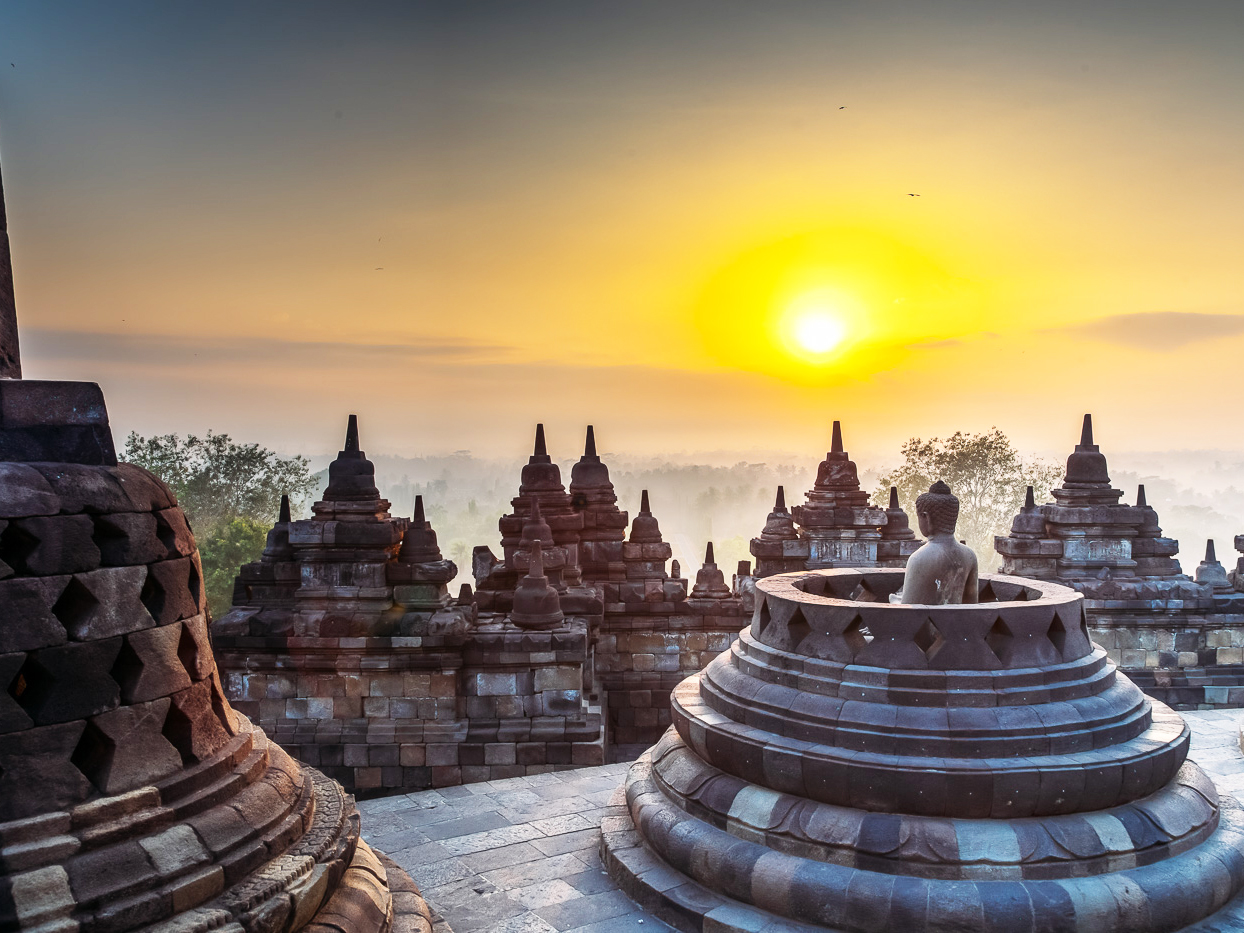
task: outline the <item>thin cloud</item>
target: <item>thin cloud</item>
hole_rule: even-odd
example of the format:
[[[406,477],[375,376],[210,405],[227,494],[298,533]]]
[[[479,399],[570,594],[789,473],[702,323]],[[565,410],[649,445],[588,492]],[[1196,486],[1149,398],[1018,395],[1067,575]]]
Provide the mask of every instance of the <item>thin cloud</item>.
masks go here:
[[[1061,328],[1062,332],[1081,335],[1105,342],[1155,351],[1170,351],[1198,342],[1244,334],[1244,314],[1215,314],[1196,312],[1173,312],[1132,313],[1115,315],[1082,324]]]
[[[206,337],[126,334],[51,330],[26,327],[21,334],[23,356],[49,362],[107,362],[138,365],[189,360],[201,364],[299,363],[351,369],[361,365],[420,360],[464,363],[507,356],[514,348],[505,345],[448,340],[415,343],[365,344],[254,338],[237,335],[225,337]]]

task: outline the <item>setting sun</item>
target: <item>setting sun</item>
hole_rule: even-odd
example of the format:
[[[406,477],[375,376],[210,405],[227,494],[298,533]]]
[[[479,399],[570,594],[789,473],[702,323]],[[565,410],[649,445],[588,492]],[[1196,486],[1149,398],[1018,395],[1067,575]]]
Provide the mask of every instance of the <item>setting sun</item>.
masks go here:
[[[820,355],[828,353],[837,347],[842,341],[846,332],[842,322],[825,310],[811,310],[798,315],[794,323],[794,336],[799,345],[808,352]]]

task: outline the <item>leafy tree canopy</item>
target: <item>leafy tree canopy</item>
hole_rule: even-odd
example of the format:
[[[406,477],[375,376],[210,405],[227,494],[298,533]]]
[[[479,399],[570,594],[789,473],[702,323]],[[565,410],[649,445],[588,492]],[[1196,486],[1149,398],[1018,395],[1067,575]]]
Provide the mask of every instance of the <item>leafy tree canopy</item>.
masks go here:
[[[282,494],[288,494],[296,512],[314,492],[317,485],[306,458],[299,456],[284,458],[257,444],[237,444],[227,435],[209,432],[205,437],[168,435],[145,438],[132,431],[126,441],[121,459],[149,470],[170,486],[194,527],[201,556],[209,605],[212,615],[221,615],[230,607],[233,580],[240,565],[258,559],[265,542],[267,530],[277,518]]]
[[[873,495],[874,502],[885,506],[891,485],[898,488],[900,502],[912,517],[913,529],[916,523],[914,511],[915,499],[939,479],[947,483],[961,502],[956,535],[976,551],[982,571],[992,570],[998,563],[993,536],[1008,533],[1011,520],[1023,505],[1027,485],[1032,485],[1038,502],[1049,500],[1050,492],[1061,480],[1062,466],[1047,461],[1022,459],[1007,437],[995,427],[988,432],[973,434],[957,432],[949,438],[909,439],[901,449],[904,463],[880,478],[880,485]]]

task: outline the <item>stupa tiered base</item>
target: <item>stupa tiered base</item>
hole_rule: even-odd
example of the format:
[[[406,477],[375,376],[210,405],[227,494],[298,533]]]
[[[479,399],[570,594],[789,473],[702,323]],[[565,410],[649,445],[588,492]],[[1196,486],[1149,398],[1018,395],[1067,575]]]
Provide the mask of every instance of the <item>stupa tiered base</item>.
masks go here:
[[[683,931],[1008,931],[1190,931],[1234,900],[1244,886],[1244,813],[1186,758],[1189,734],[1178,714],[1142,695],[1089,640],[1081,595],[1057,584],[984,574],[979,604],[943,606],[892,605],[904,571],[843,569],[778,575],[758,582],[754,622],[733,646],[674,692],[674,726],[634,766],[603,827],[602,850],[609,871],[629,894]]]

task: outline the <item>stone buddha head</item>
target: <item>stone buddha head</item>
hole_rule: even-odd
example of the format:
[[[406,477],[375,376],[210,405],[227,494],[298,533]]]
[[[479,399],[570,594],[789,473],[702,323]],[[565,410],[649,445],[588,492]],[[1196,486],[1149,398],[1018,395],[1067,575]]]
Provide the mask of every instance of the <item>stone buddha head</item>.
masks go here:
[[[921,534],[927,537],[939,534],[954,535],[960,506],[958,498],[954,496],[947,484],[939,480],[930,487],[929,491],[917,497],[916,508],[918,523]]]

